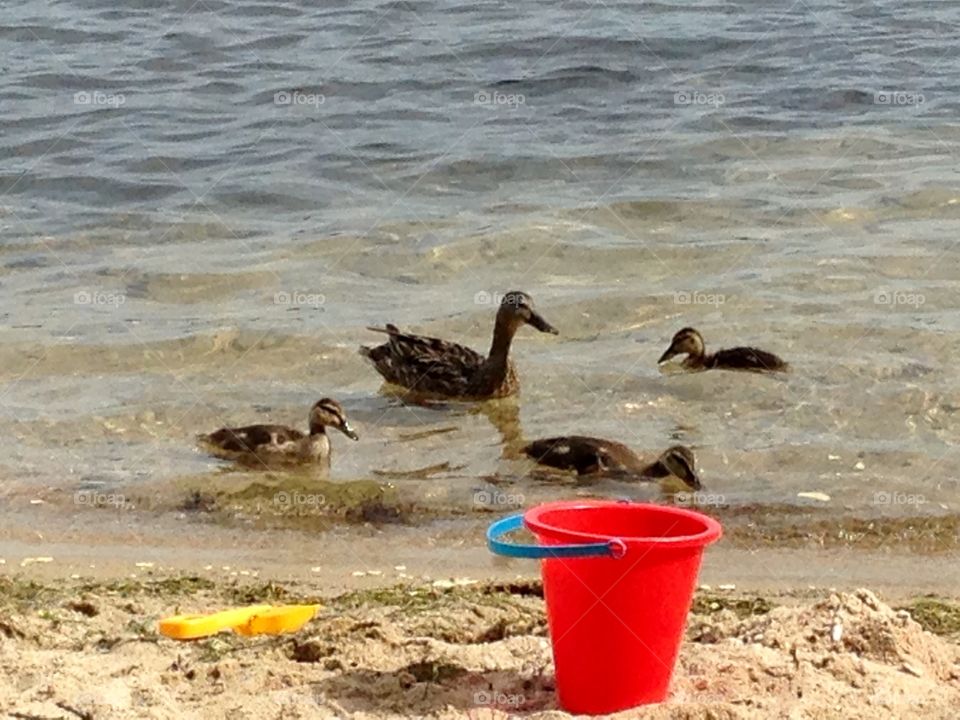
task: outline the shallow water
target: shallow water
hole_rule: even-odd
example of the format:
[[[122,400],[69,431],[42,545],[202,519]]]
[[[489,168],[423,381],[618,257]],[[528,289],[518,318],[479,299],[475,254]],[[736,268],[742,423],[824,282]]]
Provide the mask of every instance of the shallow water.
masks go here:
[[[304,426],[308,405],[325,394],[341,399],[363,439],[333,437],[335,481],[378,481],[413,502],[463,510],[504,509],[570,493],[570,485],[539,481],[510,453],[521,439],[572,431],[614,438],[653,453],[679,441],[694,447],[706,490],[725,505],[807,504],[798,492],[824,492],[837,512],[871,516],[956,512],[960,389],[952,364],[960,344],[958,313],[957,59],[951,51],[957,10],[941,3],[661,4],[340,3],[256,2],[190,4],[69,2],[7,8],[0,38],[5,73],[0,80],[0,292],[3,298],[0,429],[9,440],[0,468],[10,511],[41,488],[156,493],[174,502],[190,489],[259,482],[249,475],[228,475],[192,447],[194,433],[265,419]],[[389,322],[487,348],[495,294],[517,287],[531,292],[560,337],[521,330],[514,349],[524,389],[517,405],[414,407],[379,393],[379,378],[356,353],[358,344],[378,341],[364,326]],[[795,368],[786,378],[715,372],[692,375],[662,373],[655,364],[674,332],[685,324],[700,328],[710,348],[750,343],[783,355]],[[653,490],[613,483],[593,489],[603,494],[649,496]],[[425,479],[403,473],[447,463]]]

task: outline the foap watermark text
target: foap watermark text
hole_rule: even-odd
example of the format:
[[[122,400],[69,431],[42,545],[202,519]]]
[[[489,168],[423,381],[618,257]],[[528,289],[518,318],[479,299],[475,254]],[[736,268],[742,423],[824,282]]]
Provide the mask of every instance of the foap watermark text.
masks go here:
[[[96,290],[81,290],[74,293],[73,299],[74,304],[78,305],[118,307],[126,302],[126,296],[121,293],[100,291]]]
[[[725,97],[723,93],[714,91],[706,92],[690,88],[678,89],[674,94],[674,104],[686,106],[690,105],[697,106],[710,106],[716,108],[725,103]]]
[[[481,90],[474,93],[474,104],[479,105],[493,107],[504,107],[510,109],[515,109],[522,105],[526,105],[526,99],[525,95],[518,93],[505,93],[494,91]]]
[[[326,100],[325,96],[320,93],[307,93],[297,90],[291,91],[279,91],[274,94],[274,104],[278,106],[302,106],[311,107],[318,109],[320,105],[324,104]]]
[[[486,507],[515,507],[522,506],[525,501],[525,495],[518,493],[507,493],[496,490],[476,490],[473,495],[473,501],[475,505]]]
[[[525,703],[526,699],[523,694],[515,693],[507,693],[491,690],[474,692],[474,704],[480,706],[503,707],[516,708]]]
[[[96,90],[92,91],[79,91],[73,94],[73,101],[75,105],[118,108],[126,103],[126,97],[121,93],[115,93]]]
[[[874,104],[878,105],[910,107],[917,107],[923,104],[925,100],[923,93],[915,91],[901,90],[880,90],[875,92],[874,97]]]
[[[726,499],[723,494],[695,491],[693,492],[680,492],[675,494],[674,498],[675,502],[678,506],[693,507],[719,507],[727,505]]]
[[[312,292],[295,291],[291,292],[282,291],[274,294],[273,300],[274,304],[279,305],[297,307],[305,307],[303,306],[318,307],[323,306],[326,302],[325,294]]]
[[[74,493],[74,502],[76,506],[95,507],[120,508],[129,507],[124,494],[106,492],[99,490],[85,489],[87,490],[79,490]]]
[[[874,303],[878,305],[885,305],[891,307],[905,306],[909,307],[918,308],[926,302],[925,296],[921,293],[888,289],[879,289],[874,293],[873,298]]]
[[[925,495],[919,494],[902,492],[878,491],[873,494],[873,504],[890,506],[905,505],[918,506],[926,503]]]
[[[279,491],[273,496],[274,504],[282,508],[310,507],[315,508],[324,506],[327,503],[324,494],[304,493],[296,491]]]
[[[697,291],[690,292],[684,291],[674,292],[674,303],[680,305],[710,305],[716,307],[725,304],[725,295],[716,293],[709,293]]]

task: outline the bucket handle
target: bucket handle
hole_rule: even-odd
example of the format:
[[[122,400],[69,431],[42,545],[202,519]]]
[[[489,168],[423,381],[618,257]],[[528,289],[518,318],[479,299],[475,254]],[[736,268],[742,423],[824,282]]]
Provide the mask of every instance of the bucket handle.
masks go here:
[[[503,535],[521,528],[523,524],[523,513],[518,513],[501,519],[491,524],[487,531],[487,540],[489,549],[496,554],[510,557],[534,559],[559,558],[605,557],[620,558],[626,553],[626,546],[621,539],[612,539],[606,542],[595,543],[556,545],[549,546],[509,543],[500,539]]]

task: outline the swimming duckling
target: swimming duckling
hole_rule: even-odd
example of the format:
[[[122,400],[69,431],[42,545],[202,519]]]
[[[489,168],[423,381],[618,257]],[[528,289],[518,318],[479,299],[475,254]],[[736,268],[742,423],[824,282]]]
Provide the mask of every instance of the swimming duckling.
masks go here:
[[[371,360],[374,366],[387,382],[421,394],[453,399],[477,400],[504,397],[517,393],[519,381],[509,355],[511,341],[521,325],[528,324],[542,332],[558,334],[557,330],[536,311],[529,295],[519,291],[511,291],[504,296],[497,313],[491,346],[487,357],[463,345],[434,338],[404,333],[390,323],[384,328],[372,327],[368,329],[389,334],[388,342],[375,347],[360,347],[361,354]]]
[[[695,469],[695,459],[691,450],[683,445],[671,447],[651,462],[649,458],[644,458],[622,443],[592,437],[578,436],[561,436],[537,440],[523,448],[522,452],[541,464],[565,470],[574,470],[580,475],[601,474],[626,475],[634,479],[665,481],[669,478],[677,478],[690,490],[700,490],[701,483]]]
[[[231,460],[253,466],[318,463],[329,466],[331,451],[330,441],[326,434],[326,426],[335,427],[353,440],[358,440],[358,436],[347,421],[343,408],[336,400],[325,398],[317,402],[311,409],[309,416],[309,435],[293,428],[279,425],[253,425],[235,428],[222,428],[210,434],[197,435],[198,444],[211,454],[222,459]]]
[[[771,353],[751,347],[738,347],[720,350],[711,354],[706,354],[703,338],[697,330],[688,327],[682,329],[675,334],[669,347],[659,359],[658,364],[662,364],[675,356],[683,354],[687,355],[682,364],[687,370],[727,369],[760,372],[786,372],[790,366],[779,357]]]

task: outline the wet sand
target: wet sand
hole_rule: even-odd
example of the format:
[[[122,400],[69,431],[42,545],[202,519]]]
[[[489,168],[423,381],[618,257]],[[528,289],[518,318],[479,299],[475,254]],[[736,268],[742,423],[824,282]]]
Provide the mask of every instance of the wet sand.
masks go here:
[[[8,571],[25,566],[49,579],[78,575],[107,578],[137,573],[137,562],[169,572],[228,567],[233,574],[243,569],[271,579],[318,579],[336,589],[351,589],[368,569],[390,578],[393,566],[404,565],[410,578],[470,577],[476,579],[505,579],[537,573],[535,563],[493,557],[485,547],[484,532],[491,521],[521,507],[488,506],[439,495],[404,493],[388,482],[341,483],[289,474],[252,473],[245,484],[229,473],[219,485],[207,482],[157,488],[155,494],[112,494],[103,489],[79,496],[54,487],[26,493],[6,492],[0,518],[0,559]],[[734,583],[750,589],[779,591],[813,587],[851,589],[862,585],[895,594],[949,590],[960,586],[960,516],[947,512],[866,518],[829,502],[811,501],[805,506],[696,506],[722,522],[725,537],[708,551],[703,570],[704,583]],[[648,487],[645,501],[673,504],[694,496],[665,494]],[[594,497],[598,489],[572,485],[562,490],[570,497]],[[509,498],[509,491],[490,486],[488,491]],[[38,564],[30,558],[51,558]]]

